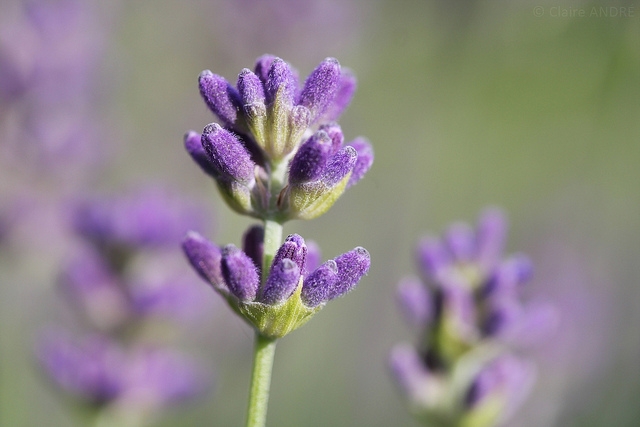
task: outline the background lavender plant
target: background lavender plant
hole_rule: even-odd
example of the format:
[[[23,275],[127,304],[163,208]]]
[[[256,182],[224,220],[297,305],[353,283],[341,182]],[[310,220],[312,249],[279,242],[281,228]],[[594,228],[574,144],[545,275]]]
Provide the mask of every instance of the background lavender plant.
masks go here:
[[[637,426],[639,417],[636,397],[640,388],[638,317],[638,182],[638,73],[637,17],[554,18],[548,15],[550,6],[586,8],[623,6],[614,2],[568,2],[532,4],[423,1],[342,2],[355,8],[358,22],[350,18],[338,42],[328,40],[337,33],[325,30],[326,16],[305,12],[304,20],[315,22],[267,46],[238,41],[247,22],[261,22],[260,9],[247,8],[235,15],[222,11],[228,2],[127,2],[115,11],[100,71],[119,80],[105,109],[110,131],[117,130],[123,138],[107,138],[107,144],[120,143],[122,151],[99,181],[100,188],[112,189],[162,178],[211,204],[215,191],[176,143],[186,129],[198,129],[213,119],[192,86],[201,70],[209,68],[222,75],[232,77],[253,58],[270,51],[298,66],[301,75],[308,74],[322,57],[335,56],[358,72],[358,92],[340,124],[347,135],[364,134],[376,142],[376,166],[369,172],[366,185],[355,186],[322,219],[296,223],[296,233],[316,238],[326,254],[337,254],[357,242],[367,248],[377,262],[369,276],[377,278],[358,290],[357,298],[333,303],[300,333],[291,335],[281,346],[271,404],[288,410],[272,413],[272,425],[290,425],[303,418],[311,425],[417,425],[406,411],[384,369],[387,350],[408,332],[393,303],[396,279],[414,268],[411,248],[423,230],[441,230],[454,218],[473,218],[487,202],[505,207],[514,225],[506,252],[523,251],[536,261],[536,277],[526,298],[547,294],[560,299],[571,322],[560,324],[558,339],[545,343],[557,352],[537,351],[538,387],[511,424],[515,426]],[[50,274],[57,265],[50,258],[53,251],[40,244],[37,256],[18,257],[29,230],[57,249],[59,238],[43,231],[47,214],[33,226],[14,228],[1,250],[0,323],[0,425],[70,425],[66,415],[34,374],[28,357],[36,327],[53,314]],[[221,306],[198,328],[192,329],[190,344],[203,347],[219,368],[218,391],[213,401],[171,414],[163,425],[206,425],[211,418],[232,424],[244,409],[245,385],[235,380],[236,372],[251,363],[244,352],[249,329]],[[225,207],[219,207],[217,241],[236,243],[248,224]],[[18,187],[16,175],[2,168],[1,198],[37,188],[32,181]],[[274,25],[252,25],[251,34],[273,34]],[[38,192],[37,199],[55,198],[55,191]],[[534,17],[533,6],[543,6],[545,15]],[[45,422],[32,407],[35,400],[43,410]],[[231,29],[225,31],[218,21],[226,19]],[[238,332],[220,335],[211,331],[222,329]]]

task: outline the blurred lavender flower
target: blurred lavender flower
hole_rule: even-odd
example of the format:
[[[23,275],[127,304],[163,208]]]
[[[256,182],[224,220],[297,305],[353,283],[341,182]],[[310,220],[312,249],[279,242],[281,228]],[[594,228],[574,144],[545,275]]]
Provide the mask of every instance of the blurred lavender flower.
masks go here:
[[[108,336],[100,335],[90,335],[79,341],[71,338],[68,334],[59,332],[49,332],[42,337],[37,348],[37,358],[54,384],[79,400],[98,408],[111,405],[142,406],[146,410],[157,410],[163,407],[201,394],[208,386],[207,373],[198,368],[193,361],[180,354],[170,350],[148,346],[144,346],[128,349]]]
[[[260,284],[258,273],[259,268],[248,254],[232,245],[221,249],[195,232],[190,232],[183,242],[183,249],[190,262],[203,279],[209,282],[217,292],[225,298],[234,311],[238,312],[264,337],[279,338],[303,325],[330,300],[344,295],[354,288],[362,277],[367,274],[370,264],[370,255],[364,248],[359,247],[315,267],[317,261],[313,260],[312,271],[308,273],[305,267],[308,249],[303,238],[295,234],[289,235],[274,257],[264,284]],[[319,257],[317,246],[313,245],[313,257]],[[252,227],[249,232],[256,229]]]
[[[57,1],[31,0],[19,3],[20,9],[14,16],[7,6],[5,18],[12,21],[0,30],[0,120],[3,124],[3,148],[7,158],[34,167],[30,172],[39,176],[44,172],[77,179],[79,174],[93,173],[102,156],[98,138],[101,134],[97,120],[89,114],[96,105],[98,82],[96,68],[102,56],[104,24],[98,17],[95,3],[76,0],[63,0]],[[5,167],[12,167],[10,161]]]
[[[166,405],[199,395],[206,390],[208,379],[203,370],[180,354],[161,345],[150,345],[151,337],[145,337],[145,332],[153,332],[156,341],[168,324],[158,319],[187,320],[205,309],[203,291],[186,273],[187,266],[176,251],[179,242],[188,228],[203,227],[204,213],[197,205],[158,188],[136,190],[124,196],[80,201],[69,215],[74,228],[84,243],[77,254],[62,270],[58,282],[65,298],[80,316],[91,335],[77,343],[64,335],[56,334],[44,336],[38,348],[38,358],[55,385],[79,400],[97,408],[99,413],[125,411],[127,416],[151,417]]]
[[[421,332],[419,346],[398,345],[391,353],[390,366],[398,385],[414,413],[421,419],[438,426],[490,427],[504,423],[522,402],[533,384],[535,371],[530,362],[509,353],[508,347],[530,342],[532,336],[542,337],[549,334],[555,323],[555,311],[548,305],[525,306],[520,302],[522,286],[532,277],[532,264],[526,256],[518,254],[503,259],[507,225],[503,212],[496,209],[487,209],[480,216],[475,230],[465,223],[452,224],[441,239],[429,237],[423,239],[417,247],[417,259],[423,279],[411,277],[403,279],[398,287],[398,301],[409,324]]]
[[[274,56],[264,55],[257,60],[253,71],[245,69],[239,74],[236,88],[224,78],[205,69],[199,77],[200,92],[209,108],[220,119],[222,126],[214,123],[205,127],[202,135],[192,131],[185,135],[185,147],[204,172],[214,178],[223,196],[231,208],[239,213],[259,218],[272,217],[282,222],[291,219],[312,219],[326,212],[348,187],[352,186],[362,178],[373,163],[373,150],[369,142],[361,137],[345,145],[342,130],[335,122],[348,105],[355,91],[355,77],[333,58],[327,58],[300,84],[297,73],[288,63]]]

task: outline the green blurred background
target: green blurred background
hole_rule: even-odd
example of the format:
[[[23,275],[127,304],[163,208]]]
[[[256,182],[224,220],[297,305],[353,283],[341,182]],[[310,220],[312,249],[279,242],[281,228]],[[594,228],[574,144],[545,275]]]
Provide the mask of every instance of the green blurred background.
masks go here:
[[[108,122],[114,157],[95,190],[116,190],[158,180],[207,203],[215,212],[216,242],[237,244],[250,219],[234,215],[221,201],[212,181],[202,174],[182,148],[182,134],[215,120],[198,95],[197,75],[207,68],[232,80],[243,67],[251,67],[256,57],[267,52],[283,57],[306,75],[326,56],[334,56],[357,74],[360,83],[353,102],[340,121],[348,141],[361,134],[373,142],[377,159],[366,178],[347,192],[329,212],[315,221],[287,223],[285,230],[319,242],[327,259],[361,244],[372,253],[372,271],[352,294],[328,305],[312,322],[278,343],[268,421],[270,426],[414,426],[385,367],[388,350],[397,342],[414,340],[400,317],[393,297],[398,278],[414,272],[413,251],[417,239],[426,232],[439,233],[451,220],[473,221],[485,205],[502,205],[511,219],[509,250],[529,253],[536,266],[536,277],[528,292],[529,299],[555,302],[562,316],[558,332],[530,353],[538,362],[540,380],[532,396],[511,426],[640,426],[640,282],[640,5],[636,2],[419,0],[301,1],[252,0],[180,1],[136,0],[105,8],[107,50],[100,70],[108,100],[99,112]],[[35,335],[60,307],[51,287],[56,256],[46,253],[26,259],[3,254],[0,307],[0,426],[72,426],[73,418],[34,368],[31,352]],[[252,331],[218,300],[206,322],[183,338],[183,344],[216,370],[216,389],[204,399],[168,411],[160,426],[242,426],[251,366]],[[564,9],[584,9],[589,16],[592,7],[629,8],[632,16],[561,17]]]

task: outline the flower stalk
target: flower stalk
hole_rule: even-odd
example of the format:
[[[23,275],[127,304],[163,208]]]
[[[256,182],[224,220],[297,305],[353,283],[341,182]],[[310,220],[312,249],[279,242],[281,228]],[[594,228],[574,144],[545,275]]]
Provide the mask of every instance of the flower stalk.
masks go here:
[[[255,332],[254,359],[247,413],[247,418],[246,427],[264,427],[266,423],[267,411],[272,370],[275,354],[277,340],[262,336],[259,332]]]

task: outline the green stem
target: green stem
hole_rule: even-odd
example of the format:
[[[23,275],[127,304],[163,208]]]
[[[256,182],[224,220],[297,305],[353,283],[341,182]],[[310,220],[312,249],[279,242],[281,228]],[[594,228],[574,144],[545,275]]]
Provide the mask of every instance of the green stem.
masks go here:
[[[266,421],[271,376],[276,346],[276,340],[264,337],[257,332],[255,338],[254,361],[251,383],[246,427],[265,427]]]
[[[273,220],[266,219],[264,222],[264,233],[263,254],[262,277],[262,283],[265,283],[273,259],[281,244],[282,239],[283,227],[281,224]]]

